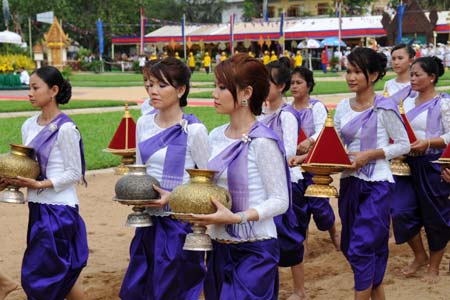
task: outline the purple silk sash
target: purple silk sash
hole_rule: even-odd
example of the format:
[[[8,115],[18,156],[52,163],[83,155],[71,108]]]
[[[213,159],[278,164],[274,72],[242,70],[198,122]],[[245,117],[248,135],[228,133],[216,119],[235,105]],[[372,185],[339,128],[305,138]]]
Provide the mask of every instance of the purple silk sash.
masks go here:
[[[426,135],[427,138],[433,138],[439,136],[441,133],[441,112],[440,101],[442,98],[446,98],[450,97],[447,93],[442,93],[438,95],[438,96],[415,107],[406,113],[406,116],[411,123],[418,115],[427,110],[427,114]]]
[[[298,110],[299,118],[300,122],[303,130],[306,136],[309,137],[315,134],[314,118],[313,113],[313,106],[320,101],[316,99],[310,99],[309,102],[309,106],[299,111]]]
[[[249,131],[248,135],[244,135],[241,139],[231,144],[215,157],[208,162],[208,169],[219,171],[215,177],[216,181],[227,168],[228,189],[232,197],[232,206],[231,211],[235,212],[244,211],[249,208],[248,179],[248,150],[252,140],[258,138],[268,138],[276,141],[280,151],[283,154],[287,179],[286,185],[289,190],[289,208],[287,213],[287,217],[290,224],[295,226],[296,222],[295,216],[293,212],[291,200],[291,193],[290,174],[282,141],[276,135],[273,131],[261,122],[256,121]],[[253,221],[246,224],[230,224],[226,225],[226,230],[232,237],[241,238],[240,233],[242,231],[245,239],[249,239],[252,234]]]
[[[139,147],[142,163],[145,164],[152,155],[161,149],[167,147],[167,150],[164,162],[161,186],[165,189],[170,191],[183,182],[184,169],[187,146],[187,125],[195,123],[201,123],[195,116],[190,114],[188,115],[183,114],[183,118],[179,124],[174,125],[151,137],[139,143],[138,147]]]
[[[348,146],[354,139],[358,131],[361,130],[360,137],[360,151],[364,151],[372,149],[376,149],[377,141],[377,125],[378,121],[377,114],[378,109],[392,110],[396,113],[400,120],[402,120],[396,104],[388,98],[385,98],[381,96],[376,96],[375,98],[373,107],[361,113],[342,127],[341,134],[344,144]],[[375,166],[375,161],[371,160],[357,172],[362,173],[370,178],[372,176]]]
[[[69,122],[74,123],[70,117],[63,113],[60,113],[37,134],[30,143],[29,146],[35,149],[37,158],[40,166],[40,174],[38,178],[40,180],[47,179],[46,172],[50,153],[53,148],[55,142],[57,138],[59,130],[63,124]],[[84,184],[87,184],[85,178],[85,173],[86,167],[84,153],[84,147],[81,136],[80,138],[79,147],[80,147],[81,163],[83,179],[82,179]]]
[[[392,100],[396,105],[399,105],[401,100],[404,100],[409,97],[415,97],[417,96],[417,92],[412,90],[411,86],[409,85],[398,91],[391,96],[387,97],[387,98]]]
[[[291,113],[296,117],[298,125],[298,129],[297,136],[300,131],[301,126],[300,115],[298,111],[294,109],[290,104],[284,103],[278,111],[262,119],[261,122],[265,124],[275,132],[281,141],[283,141],[283,135],[282,122],[281,115],[283,111],[285,112],[289,112]]]

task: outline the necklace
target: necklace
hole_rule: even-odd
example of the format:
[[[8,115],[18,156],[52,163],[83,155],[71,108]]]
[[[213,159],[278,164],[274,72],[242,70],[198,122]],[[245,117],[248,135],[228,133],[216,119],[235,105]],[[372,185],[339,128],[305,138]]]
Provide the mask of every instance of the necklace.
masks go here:
[[[248,133],[256,120],[253,120],[252,122],[235,130],[230,127],[230,125],[226,128],[225,133],[225,135],[233,139],[239,139],[244,135]]]
[[[298,111],[303,110],[301,109],[309,108],[310,106],[309,99],[310,101],[309,97],[308,97],[305,103],[299,102],[301,103],[295,102],[293,102],[292,105],[294,108],[295,109]]]
[[[367,109],[372,106],[373,106],[375,96],[373,96],[373,100],[370,100],[363,103],[359,103],[356,99],[356,97],[350,99],[351,105],[355,110],[359,111],[363,111]]]
[[[438,95],[439,94],[435,93],[430,97],[426,97],[429,99],[420,99],[419,100],[420,96],[416,97],[415,102],[415,104],[416,106],[428,101],[429,101],[437,97]]]

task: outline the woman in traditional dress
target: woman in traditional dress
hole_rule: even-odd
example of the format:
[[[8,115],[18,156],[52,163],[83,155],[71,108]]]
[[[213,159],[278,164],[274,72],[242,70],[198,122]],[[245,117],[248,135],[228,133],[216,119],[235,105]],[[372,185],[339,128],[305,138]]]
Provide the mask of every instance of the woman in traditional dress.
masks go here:
[[[189,177],[185,169],[192,168],[206,168],[208,157],[208,135],[206,127],[194,116],[183,113],[182,108],[186,106],[189,89],[190,71],[182,61],[174,58],[167,58],[151,66],[150,73],[150,94],[154,111],[139,118],[136,130],[136,140],[137,146],[136,163],[148,165],[147,172],[161,183],[161,189],[155,188],[161,193],[161,200],[155,201],[147,211],[152,217],[153,226],[137,229],[130,248],[130,262],[120,292],[120,298],[124,300],[160,300],[171,299],[198,300],[202,290],[205,273],[203,261],[204,253],[200,252],[186,251],[182,249],[186,235],[191,232],[191,225],[169,217],[168,191],[188,181]]]
[[[407,220],[410,233],[408,243],[413,250],[415,257],[413,261],[405,270],[407,275],[414,274],[421,266],[429,264],[425,280],[432,282],[438,281],[439,268],[446,246],[450,238],[450,202],[448,198],[450,194],[450,186],[445,182],[441,180],[441,172],[439,164],[432,163],[441,156],[443,150],[450,141],[450,95],[443,93],[437,93],[435,86],[439,78],[444,72],[442,61],[436,57],[421,57],[414,62],[411,67],[411,88],[419,94],[412,97],[408,97],[404,102],[405,113],[418,140],[411,144],[412,155],[407,157],[407,161],[410,166],[412,175],[413,200],[407,202],[415,204],[408,208],[411,213]],[[429,259],[422,242],[420,232],[422,225],[425,229],[430,252]]]
[[[414,60],[415,56],[415,52],[413,48],[409,45],[401,43],[394,46],[391,51],[392,63],[392,67],[395,73],[396,73],[396,77],[389,80],[385,82],[384,89],[384,96],[387,97],[394,98],[396,103],[398,103],[409,95],[411,91],[410,84],[410,78],[409,74],[411,65]]]
[[[394,187],[394,182],[389,163],[390,159],[409,152],[409,143],[407,134],[396,106],[393,102],[375,94],[374,84],[385,75],[385,69],[387,61],[386,56],[368,48],[357,48],[348,55],[348,68],[346,74],[346,80],[351,91],[355,93],[354,97],[342,100],[337,106],[334,120],[336,128],[348,150],[353,163],[353,170],[343,172],[341,177],[339,202],[339,212],[342,223],[341,242],[341,249],[351,266],[354,274],[355,287],[355,299],[361,300],[376,299],[385,299],[383,281],[388,258],[389,214],[390,195]],[[390,138],[394,141],[393,145],[388,142]]]
[[[410,241],[412,237],[416,235],[420,229],[420,218],[417,213],[418,207],[418,202],[415,196],[412,187],[412,176],[394,176],[395,185],[391,203],[391,211],[392,225],[395,241],[398,245]],[[411,95],[415,95],[416,92],[411,90],[410,75],[410,67],[414,60],[415,52],[411,46],[402,43],[393,47],[391,51],[392,65],[394,71],[397,77],[386,82],[384,88],[384,96],[389,98],[397,105],[406,98]],[[403,274],[409,276],[413,270],[409,266],[402,270]],[[427,258],[418,257],[418,261],[427,260]]]
[[[302,220],[307,218],[302,205],[302,199],[304,196],[304,185],[302,173],[298,167],[290,168],[290,173],[292,193],[292,210],[288,210],[284,215],[275,217],[275,222],[277,226],[278,238],[280,246],[280,260],[279,265],[283,267],[291,267],[293,282],[293,293],[287,300],[305,299],[303,256],[304,252],[303,243],[306,234],[305,227],[300,225]],[[297,140],[299,132],[300,124],[299,114],[291,105],[284,102],[283,96],[286,91],[289,90],[291,78],[291,67],[289,57],[281,57],[278,61],[267,63],[266,67],[269,73],[270,83],[270,90],[263,109],[263,114],[258,118],[261,122],[266,124],[269,128],[273,129],[283,143],[285,152],[288,159],[295,156],[297,151]],[[293,218],[296,220],[294,226],[289,226],[289,214],[294,214]]]
[[[29,98],[32,106],[41,109],[40,113],[26,120],[22,127],[22,138],[23,144],[34,148],[36,152],[41,171],[38,180],[20,177],[9,181],[11,184],[28,188],[29,216],[27,244],[22,264],[22,274],[21,281],[28,300],[39,300],[43,299],[54,300],[72,299],[81,300],[87,299],[78,278],[82,270],[86,265],[88,256],[87,238],[85,224],[79,213],[75,184],[84,178],[85,166],[83,145],[80,133],[73,121],[65,114],[60,111],[59,104],[67,104],[71,97],[71,87],[56,68],[47,66],[37,70],[31,75],[30,82]]]
[[[216,87],[213,94],[216,111],[220,114],[230,115],[230,122],[213,130],[210,134],[211,159],[208,164],[209,169],[218,170],[217,184],[228,189],[232,197],[232,209],[228,209],[216,201],[212,200],[218,209],[216,213],[208,215],[196,215],[196,222],[202,225],[211,225],[208,232],[213,240],[213,249],[208,258],[208,271],[205,286],[205,299],[210,300],[274,300],[278,299],[278,263],[280,254],[274,217],[285,213],[289,206],[289,172],[284,154],[284,149],[275,132],[256,120],[256,116],[261,114],[262,105],[269,92],[269,75],[262,62],[243,53],[235,55],[219,64],[215,69]]]
[[[302,162],[310,149],[313,146],[323,127],[327,116],[327,110],[324,104],[320,101],[309,96],[313,89],[315,84],[312,71],[305,67],[298,67],[293,70],[291,77],[291,92],[294,99],[291,104],[299,114],[301,127],[298,139],[298,148],[297,153],[301,154],[289,162],[294,166]],[[339,250],[339,235],[336,230],[335,225],[335,214],[329,202],[329,198],[309,197],[303,197],[301,206],[306,213],[307,218],[299,219],[307,232],[312,214],[312,216],[319,231],[328,231],[332,242],[337,250]],[[305,188],[313,183],[311,174],[307,172],[303,172]]]

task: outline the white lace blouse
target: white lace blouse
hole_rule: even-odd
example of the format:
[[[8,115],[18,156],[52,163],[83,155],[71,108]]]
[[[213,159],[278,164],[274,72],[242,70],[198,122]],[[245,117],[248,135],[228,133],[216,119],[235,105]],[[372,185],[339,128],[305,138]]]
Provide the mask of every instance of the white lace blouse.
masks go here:
[[[79,204],[76,192],[75,184],[79,182],[82,176],[80,147],[79,149],[80,134],[75,125],[70,122],[66,122],[60,128],[55,143],[50,153],[46,173],[47,178],[52,182],[54,188],[47,188],[38,194],[38,190],[29,188],[28,191],[28,201],[31,202],[44,204],[67,205],[74,207]],[[39,114],[26,120],[22,126],[22,141],[24,145],[29,145],[34,138],[45,126],[41,126],[37,122]]]
[[[366,181],[385,181],[394,182],[392,174],[390,169],[389,160],[409,152],[410,148],[409,140],[406,131],[402,122],[394,112],[390,110],[379,109],[377,112],[377,138],[376,148],[384,150],[385,158],[376,160],[374,171],[370,178],[360,172],[354,171],[343,171],[342,178],[350,176],[354,176]],[[335,127],[338,133],[341,134],[341,130],[345,125],[362,112],[356,112],[351,108],[349,99],[344,99],[337,105],[334,120]],[[360,152],[360,140],[361,130],[358,130],[353,141],[347,147],[347,152]],[[393,144],[389,144],[389,137],[396,142]]]
[[[284,213],[288,209],[289,201],[288,188],[286,182],[286,175],[284,167],[284,159],[275,141],[265,138],[258,138],[251,141],[248,153],[248,178],[249,208],[254,208],[258,213],[259,217],[259,221],[254,222],[251,240],[260,240],[278,237],[273,217]],[[228,146],[236,141],[225,136],[225,130],[229,124],[225,124],[215,129],[211,132],[209,137],[211,157],[213,158],[219,154]],[[230,240],[240,240],[229,235],[225,229],[225,225],[209,225],[209,234],[213,239]],[[217,182],[218,185],[228,189],[227,178],[227,168],[221,175]]]
[[[147,165],[147,173],[155,178],[160,182],[162,182],[164,163],[167,151],[167,147],[161,149],[154,153],[146,162],[142,162],[138,144],[143,141],[161,132],[166,129],[158,126],[155,122],[155,118],[156,114],[152,114],[148,115],[143,115],[138,119],[136,127],[136,164],[143,164]],[[187,132],[188,136],[187,141],[187,149],[185,159],[185,169],[193,168],[197,167],[202,169],[207,168],[207,164],[209,155],[208,140],[208,133],[206,127],[200,123],[195,123],[187,126]],[[168,213],[157,209],[146,209],[153,215],[168,215]],[[185,171],[183,175],[183,184],[189,180],[189,174]]]
[[[410,82],[401,83],[397,82],[396,78],[393,78],[385,83],[384,90],[388,92],[389,96],[393,96],[394,94],[408,86],[410,86]]]
[[[441,110],[441,133],[440,137],[444,140],[445,144],[448,145],[450,141],[450,98],[441,98],[440,102]],[[427,112],[426,110],[420,114],[413,120],[409,120],[415,134],[418,139],[427,139],[426,134]],[[415,103],[416,97],[409,97],[404,100],[404,109],[406,113],[415,107]]]
[[[283,142],[286,154],[286,158],[288,159],[291,157],[296,155],[297,148],[298,130],[298,122],[295,116],[291,112],[281,111],[281,119],[283,135]],[[303,179],[302,173],[298,167],[293,167],[295,168],[290,168],[291,182],[296,182],[301,179]],[[261,120],[267,117],[269,115],[260,115],[257,120]]]
[[[150,98],[146,98],[142,104],[141,105],[141,114],[144,115],[148,113],[153,110],[153,108],[150,103],[151,99]]]

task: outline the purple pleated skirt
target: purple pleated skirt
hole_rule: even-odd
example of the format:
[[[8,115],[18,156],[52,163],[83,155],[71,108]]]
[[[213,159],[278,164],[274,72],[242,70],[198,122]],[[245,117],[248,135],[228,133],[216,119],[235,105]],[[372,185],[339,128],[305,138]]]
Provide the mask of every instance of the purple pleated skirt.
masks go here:
[[[274,219],[277,229],[278,238],[277,238],[280,248],[280,253],[279,266],[288,267],[299,264],[303,261],[304,249],[303,243],[306,233],[305,227],[301,225],[303,220],[307,217],[302,205],[301,201],[304,196],[304,185],[301,183],[291,183],[292,187],[292,208],[297,219],[297,224],[294,226],[289,223],[285,214],[275,217]]]
[[[335,222],[335,215],[333,210],[329,202],[329,198],[311,197],[304,197],[307,208],[308,217],[307,222],[308,222],[307,227],[309,226],[309,222],[312,214],[312,216],[317,227],[321,231],[327,231],[332,227]],[[314,176],[307,172],[303,172],[305,188],[313,183],[312,178]]]
[[[410,176],[394,176],[395,182],[395,186],[390,205],[394,236],[397,244],[401,244],[407,242],[420,232],[423,225],[420,210],[419,200],[416,195],[413,185],[413,178]]]
[[[27,245],[22,264],[21,281],[28,300],[64,300],[77,280],[82,270],[86,266],[88,257],[87,235],[84,222],[79,214],[78,207],[72,207],[64,205],[49,205],[29,202],[29,218],[27,238]]]
[[[342,224],[341,241],[341,249],[351,266],[354,274],[355,288],[358,292],[364,290],[372,286],[376,288],[382,283],[386,268],[389,252],[388,248],[389,230],[389,207],[392,193],[395,185],[386,181],[368,182],[355,177],[348,177],[341,180],[340,185],[339,208],[339,212]]]
[[[432,154],[416,157],[407,157],[407,161],[411,168],[413,184],[417,197],[419,200],[421,216],[425,229],[430,250],[437,251],[444,249],[450,239],[450,200],[448,199],[450,194],[450,184],[442,180],[440,166],[431,162],[440,158],[440,154]]]
[[[213,241],[213,251],[208,254],[208,270],[204,288],[205,296],[205,300],[278,300],[278,271],[279,249],[278,243],[276,239],[236,244],[223,244]]]
[[[205,270],[204,263],[205,253],[200,251],[186,251],[182,249],[187,234],[192,232],[190,225],[168,217],[152,217],[153,227],[137,228],[130,247],[130,262],[121,287],[120,296],[121,300],[163,300],[167,299],[198,300],[201,293],[205,277]]]

